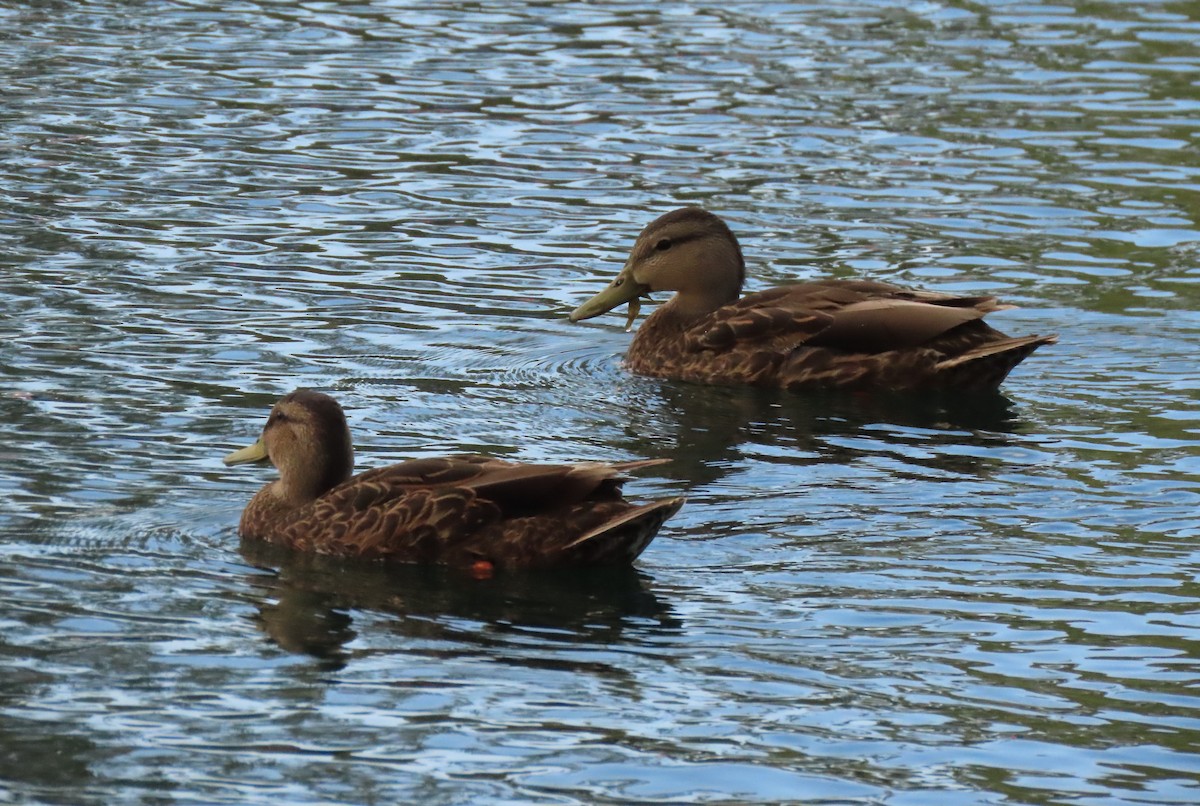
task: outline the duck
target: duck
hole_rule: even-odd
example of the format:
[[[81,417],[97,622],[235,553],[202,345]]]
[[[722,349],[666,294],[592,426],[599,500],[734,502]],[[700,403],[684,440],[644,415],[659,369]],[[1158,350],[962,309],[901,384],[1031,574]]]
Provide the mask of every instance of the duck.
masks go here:
[[[1016,307],[991,296],[965,296],[914,289],[880,281],[861,279],[826,279],[781,286],[741,296],[747,272],[740,243],[720,216],[691,205],[659,216],[641,231],[623,268],[607,287],[570,313],[570,322],[586,320],[628,303],[627,331],[632,328],[643,298],[660,291],[675,293],[640,324],[624,360],[631,371],[653,377],[719,385],[746,385],[801,390],[995,392],[1014,367],[1043,345],[1055,344],[1058,335],[1008,336],[982,321],[987,314]]]
[[[224,457],[226,466],[268,461],[280,475],[257,491],[241,515],[238,531],[243,540],[263,541],[297,551],[351,559],[456,566],[490,575],[494,570],[629,565],[640,555],[666,521],[683,506],[683,496],[632,504],[621,496],[623,473],[664,463],[667,459],[647,459],[615,463],[529,464],[472,454],[414,459],[353,474],[354,452],[345,413],[334,397],[309,389],[297,389],[275,402],[257,441]]]

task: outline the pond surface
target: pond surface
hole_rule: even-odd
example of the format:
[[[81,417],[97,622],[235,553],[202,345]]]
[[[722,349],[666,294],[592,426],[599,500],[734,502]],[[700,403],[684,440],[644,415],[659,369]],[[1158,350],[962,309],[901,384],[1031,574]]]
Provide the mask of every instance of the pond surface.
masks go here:
[[[0,12],[0,311],[0,801],[26,803],[401,803],[796,802],[838,804],[1177,804],[1200,802],[1200,15],[1195,2],[596,2],[462,3],[100,0],[6,4]],[[754,290],[789,280],[865,276],[950,291],[997,294],[1022,307],[990,317],[1005,332],[1062,334],[1010,375],[1002,398],[945,402],[789,395],[655,381],[624,372],[622,312],[572,326],[565,314],[608,282],[643,224],[685,202],[718,211],[742,238]],[[483,581],[421,568],[392,572],[274,556],[236,539],[237,514],[270,471],[222,467],[221,456],[253,438],[274,398],[301,384],[333,392],[348,409],[362,466],[463,450],[540,461],[673,457],[626,485],[634,499],[687,493],[689,501],[628,574],[509,575]]]

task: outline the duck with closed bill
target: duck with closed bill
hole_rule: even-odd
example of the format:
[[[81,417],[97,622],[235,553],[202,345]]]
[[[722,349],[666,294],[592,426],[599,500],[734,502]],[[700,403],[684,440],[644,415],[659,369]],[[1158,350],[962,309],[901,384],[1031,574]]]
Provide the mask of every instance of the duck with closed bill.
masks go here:
[[[621,497],[621,473],[662,463],[666,460],[548,465],[518,463],[475,455],[417,459],[352,475],[353,455],[350,432],[341,406],[328,395],[300,388],[275,403],[258,442],[223,458],[227,465],[270,460],[280,475],[257,492],[242,514],[239,531],[244,538],[258,539],[304,551],[353,558],[491,568],[628,565],[644,550],[666,520],[678,511],[685,500],[679,496],[636,505]]]
[[[625,359],[630,369],[641,374],[706,383],[808,389],[852,389],[994,391],[1013,368],[1039,347],[1057,342],[1057,335],[1009,337],[983,322],[985,314],[1014,307],[989,296],[962,296],[911,289],[883,282],[863,280],[825,280],[782,286],[740,297],[745,278],[745,262],[737,238],[719,217],[695,206],[661,215],[641,232],[623,269],[609,286],[570,314],[571,322],[591,318],[628,302],[630,327],[639,309],[639,299],[654,291],[674,291],[674,295],[640,325]]]

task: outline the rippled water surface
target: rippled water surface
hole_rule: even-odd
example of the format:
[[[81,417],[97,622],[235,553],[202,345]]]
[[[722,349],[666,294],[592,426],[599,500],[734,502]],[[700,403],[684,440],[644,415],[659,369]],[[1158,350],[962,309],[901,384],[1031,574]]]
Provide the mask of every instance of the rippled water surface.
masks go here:
[[[616,2],[88,1],[7,3],[0,12],[0,422],[0,801],[27,803],[199,802],[424,803],[768,802],[925,804],[1200,803],[1200,360],[1200,10],[1194,2]],[[630,339],[616,314],[573,326],[564,315],[612,276],[644,223],[686,202],[720,212],[743,240],[754,288],[800,278],[867,276],[952,291],[998,294],[1022,307],[991,317],[1006,332],[1062,334],[1012,374],[1000,399],[950,402],[799,396],[663,382],[629,375],[619,361]],[[480,582],[453,573],[349,567],[272,555],[236,540],[237,513],[269,472],[221,466],[220,456],[254,437],[273,398],[301,384],[333,392],[349,411],[362,466],[452,451],[482,451],[527,460],[674,458],[627,485],[633,498],[687,493],[689,502],[628,574],[510,575]]]

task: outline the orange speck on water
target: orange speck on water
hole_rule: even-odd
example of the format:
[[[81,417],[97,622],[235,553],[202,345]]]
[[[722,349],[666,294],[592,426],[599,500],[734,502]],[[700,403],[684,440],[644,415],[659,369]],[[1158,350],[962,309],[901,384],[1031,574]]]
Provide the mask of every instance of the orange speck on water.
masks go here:
[[[471,565],[470,572],[472,577],[478,580],[489,579],[494,575],[495,568],[492,562],[485,560],[478,560]]]

